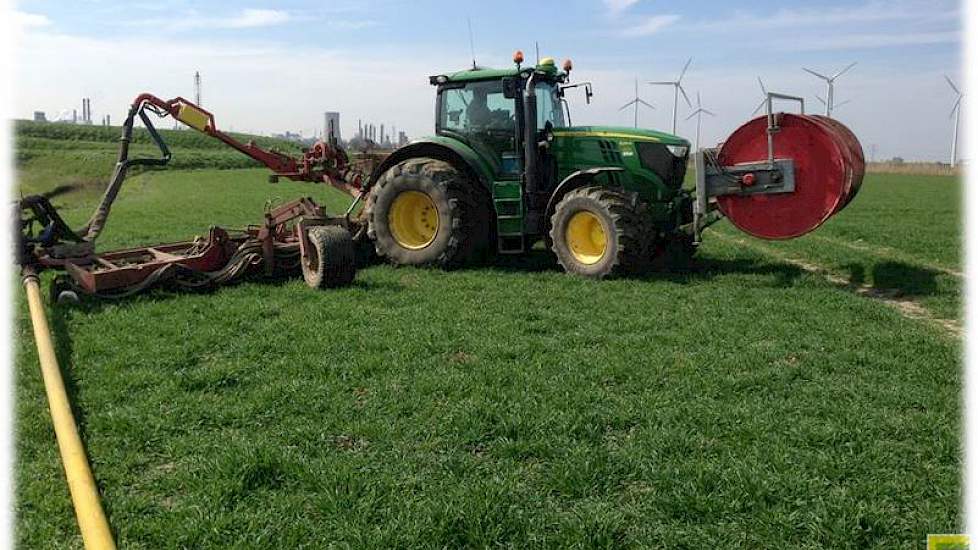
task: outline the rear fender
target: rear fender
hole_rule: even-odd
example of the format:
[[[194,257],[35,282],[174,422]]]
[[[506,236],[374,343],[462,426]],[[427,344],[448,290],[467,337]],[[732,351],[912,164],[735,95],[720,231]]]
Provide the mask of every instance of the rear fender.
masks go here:
[[[388,170],[399,163],[414,158],[430,158],[443,161],[448,163],[466,175],[470,180],[482,186],[485,191],[490,192],[492,179],[492,171],[487,162],[483,159],[470,147],[456,140],[442,137],[431,137],[411,143],[395,151],[384,160],[371,174],[368,181],[368,186],[373,186],[380,177]]]

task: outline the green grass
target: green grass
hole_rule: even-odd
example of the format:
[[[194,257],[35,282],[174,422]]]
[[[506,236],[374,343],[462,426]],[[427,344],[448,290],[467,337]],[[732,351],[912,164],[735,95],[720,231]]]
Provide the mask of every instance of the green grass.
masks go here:
[[[501,260],[495,267],[452,272],[376,266],[361,270],[352,288],[312,292],[299,280],[249,282],[202,295],[156,292],[120,302],[49,308],[58,351],[109,518],[121,547],[425,547],[492,546],[720,548],[920,548],[926,534],[961,530],[961,342],[932,325],[903,317],[887,305],[855,295],[771,255],[709,235],[696,268],[690,273],[596,282],[560,274],[545,255]],[[873,176],[851,206],[812,237],[766,247],[841,271],[860,262],[867,284],[882,284],[876,266],[895,261],[917,270],[933,265],[960,271],[957,180]],[[323,186],[265,183],[263,170],[194,171],[146,173],[127,183],[100,244],[111,247],[188,237],[215,223],[230,226],[256,222],[266,201],[312,195],[337,211],[347,200]],[[49,420],[25,306],[18,304],[17,330],[16,541],[23,547],[81,546]],[[944,315],[957,308],[960,284],[938,280],[933,290],[912,295]],[[830,246],[814,236],[893,247],[897,259]],[[74,223],[87,218],[93,197],[82,194],[60,197]]]

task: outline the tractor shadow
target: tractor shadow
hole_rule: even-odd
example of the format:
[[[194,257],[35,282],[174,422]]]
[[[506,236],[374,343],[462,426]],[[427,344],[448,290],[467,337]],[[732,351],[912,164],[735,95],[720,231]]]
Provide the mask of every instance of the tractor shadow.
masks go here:
[[[74,350],[70,327],[70,321],[75,312],[70,308],[49,305],[45,307],[49,320],[51,335],[54,344],[55,354],[68,398],[71,411],[75,419],[79,434],[82,440],[86,440],[86,415],[83,409],[78,406],[81,391],[78,384],[78,379],[72,368]]]
[[[843,266],[849,273],[850,284],[854,286],[868,286],[880,291],[911,297],[922,297],[936,295],[942,293],[937,282],[937,277],[942,274],[935,270],[893,261],[887,261],[874,264],[869,270],[866,265],[854,263]]]
[[[696,257],[689,265],[647,270],[641,273],[624,275],[618,279],[645,281],[664,281],[681,284],[693,283],[711,280],[718,277],[733,275],[766,276],[774,276],[773,287],[792,287],[795,281],[805,273],[802,269],[794,265],[781,262],[742,258],[727,259],[700,255]],[[551,252],[543,250],[533,250],[523,255],[498,257],[492,265],[473,270],[489,270],[518,273],[564,273]]]

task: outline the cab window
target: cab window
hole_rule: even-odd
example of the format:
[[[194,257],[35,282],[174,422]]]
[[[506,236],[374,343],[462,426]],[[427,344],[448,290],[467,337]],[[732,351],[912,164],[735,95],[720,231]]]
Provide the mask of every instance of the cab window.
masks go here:
[[[441,110],[439,114],[439,123],[441,128],[464,134],[515,132],[515,101],[504,97],[501,81],[471,82],[461,88],[447,88],[442,91]]]
[[[541,82],[536,85],[537,109],[537,129],[543,129],[548,121],[555,127],[562,127],[566,126],[563,108],[563,105],[558,94],[558,90],[557,86],[551,83]]]

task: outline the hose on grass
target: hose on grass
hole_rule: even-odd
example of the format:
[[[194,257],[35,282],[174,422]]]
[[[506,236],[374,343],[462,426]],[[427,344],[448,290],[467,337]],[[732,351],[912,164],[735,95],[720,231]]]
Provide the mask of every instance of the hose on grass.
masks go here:
[[[89,550],[112,550],[116,548],[105,514],[101,505],[100,498],[72,412],[57,360],[46,316],[43,308],[37,275],[28,272],[22,280],[27,296],[42,374],[56,437],[79,527],[85,548]]]

